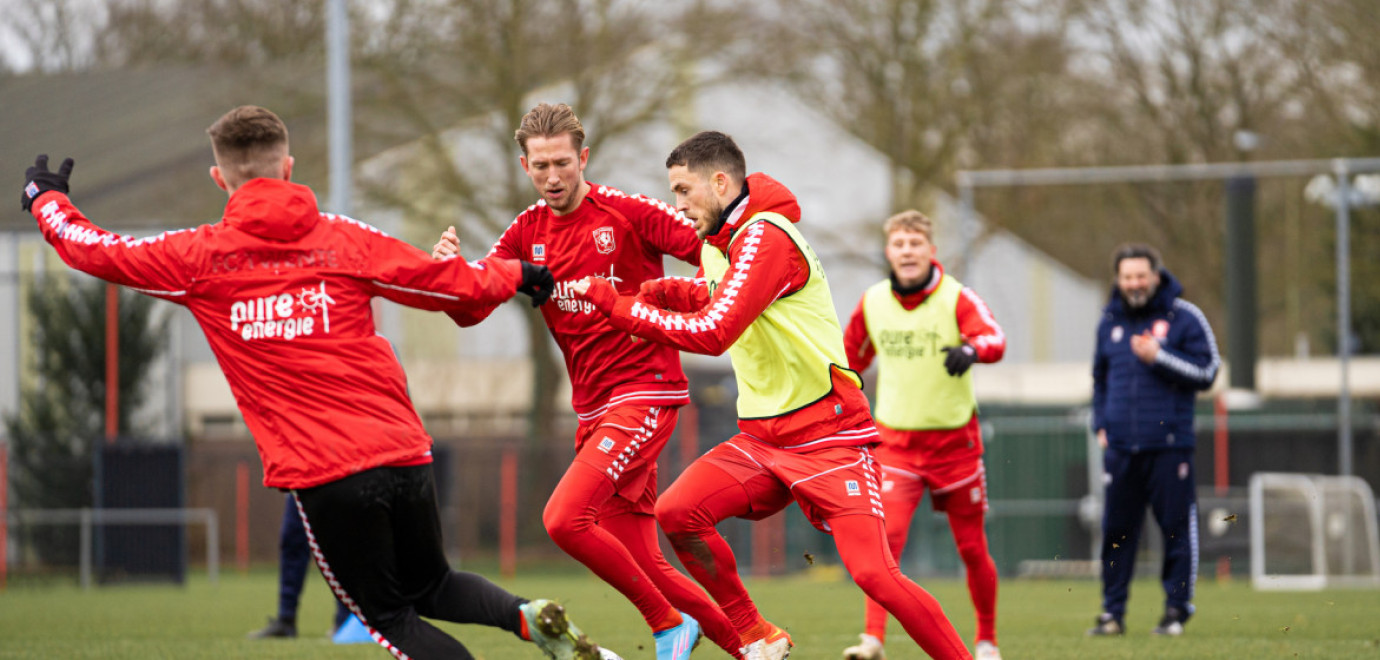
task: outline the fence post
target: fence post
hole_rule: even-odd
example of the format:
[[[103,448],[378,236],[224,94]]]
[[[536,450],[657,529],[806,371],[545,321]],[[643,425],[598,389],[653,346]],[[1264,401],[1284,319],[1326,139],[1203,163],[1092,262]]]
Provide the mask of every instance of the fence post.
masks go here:
[[[506,578],[515,577],[516,567],[517,488],[518,460],[516,449],[509,447],[503,450],[501,459],[500,480],[500,575]]]
[[[248,572],[249,564],[249,464],[245,461],[240,461],[237,466],[236,493],[236,551],[238,567],[242,575]]]
[[[8,484],[8,447],[7,443],[0,442],[0,592],[4,592],[7,586],[8,546],[8,504],[7,500]]]

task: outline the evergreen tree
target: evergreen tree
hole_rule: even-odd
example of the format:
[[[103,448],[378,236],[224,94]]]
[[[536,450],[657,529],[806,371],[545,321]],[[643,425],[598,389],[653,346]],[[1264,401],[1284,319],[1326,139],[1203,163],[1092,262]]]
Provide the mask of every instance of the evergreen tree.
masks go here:
[[[48,277],[27,287],[26,294],[33,324],[36,381],[22,391],[18,412],[4,421],[11,446],[11,477],[15,507],[37,509],[90,507],[93,502],[93,448],[105,438],[106,283],[85,278]],[[145,401],[144,380],[167,340],[167,319],[156,313],[153,299],[121,288],[119,299],[119,435],[131,435],[139,432],[132,414]],[[79,550],[76,528],[36,528],[30,538],[44,563],[73,564]]]

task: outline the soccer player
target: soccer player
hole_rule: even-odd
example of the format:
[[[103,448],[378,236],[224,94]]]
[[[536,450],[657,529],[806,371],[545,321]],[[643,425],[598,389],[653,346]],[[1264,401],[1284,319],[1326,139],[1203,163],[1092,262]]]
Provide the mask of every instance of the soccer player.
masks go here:
[[[215,158],[210,177],[230,196],[221,222],[138,240],[108,232],[89,221],[68,199],[71,158],[53,173],[44,154],[27,171],[21,206],[35,217],[44,236],[70,267],[187,307],[199,323],[227,379],[263,461],[265,486],[292,491],[318,567],[335,594],[369,629],[374,640],[399,658],[473,658],[466,647],[419,617],[498,627],[537,643],[550,658],[597,660],[600,654],[551,601],[521,599],[476,574],[451,570],[443,553],[431,463],[431,444],[406,392],[405,375],[387,340],[376,333],[370,301],[379,296],[422,309],[449,310],[500,302],[522,291],[540,305],[554,286],[546,268],[515,260],[492,259],[474,266],[461,259],[438,260],[359,221],[318,211],[312,189],[289,181],[293,164],[285,125],[272,111],[245,105],[227,112],[208,129]]]
[[[692,580],[672,568],[660,550],[654,513],[657,494],[657,460],[674,429],[680,407],[688,403],[688,384],[675,349],[638,340],[614,328],[587,303],[569,295],[569,284],[589,276],[602,276],[625,292],[634,293],[643,281],[663,277],[663,254],[698,265],[699,240],[691,223],[663,202],[583,180],[589,156],[582,124],[567,104],[539,104],[524,116],[514,136],[522,152],[519,161],[542,198],[515,218],[485,259],[528,259],[548,266],[558,284],[551,304],[542,307],[543,318],[564,357],[572,388],[573,405],[579,423],[575,438],[576,456],[549,498],[542,520],[555,543],[630,600],[654,632],[659,660],[688,657],[701,625],[711,640],[735,658],[752,638],[743,639],[720,610]],[[493,306],[450,313],[461,327],[478,323],[493,310]],[[437,257],[459,253],[453,226],[444,232],[433,253]]]
[[[1178,636],[1194,612],[1193,598],[1198,562],[1198,531],[1194,461],[1194,405],[1197,392],[1211,388],[1221,363],[1213,331],[1199,307],[1181,297],[1184,289],[1165,267],[1158,251],[1145,244],[1125,244],[1113,253],[1114,284],[1098,328],[1093,368],[1093,429],[1104,452],[1105,507],[1102,520],[1101,575],[1103,584],[1102,609],[1088,635],[1124,635],[1124,614],[1139,541],[1148,502],[1164,539],[1161,579],[1165,596],[1163,616],[1151,634]]]
[[[901,558],[913,516],[928,488],[934,509],[945,512],[960,556],[965,565],[968,587],[977,615],[976,660],[1000,660],[995,631],[997,571],[989,552],[984,526],[987,498],[982,442],[970,368],[976,362],[997,363],[1005,352],[1005,337],[982,298],[952,277],[936,259],[931,220],[911,209],[887,219],[884,226],[890,277],[868,288],[855,309],[843,337],[850,368],[861,373],[876,359],[879,368],[875,416],[882,441],[874,452],[882,472],[882,500],[885,506],[887,535],[892,555]],[[888,616],[882,606],[870,598],[865,603],[865,631],[859,644],[843,651],[845,660],[882,660]]]
[[[739,579],[735,556],[714,525],[731,516],[761,520],[795,501],[816,527],[832,535],[844,564],[863,591],[893,613],[916,642],[934,658],[971,658],[935,599],[901,573],[887,546],[878,478],[868,446],[879,440],[858,376],[847,368],[841,332],[821,265],[796,226],[801,210],[792,192],[761,172],[747,176],[743,153],[728,135],[707,130],[676,146],[665,162],[678,209],[691,220],[703,241],[699,278],[671,278],[645,283],[636,296],[624,295],[608,280],[593,277],[573,288],[622,331],[659,343],[702,354],[730,353],[737,381],[739,434],[713,448],[687,468],[657,503],[657,517],[683,564],[704,585],[738,629],[767,625]],[[760,640],[748,648],[748,658],[781,658],[790,646]]]

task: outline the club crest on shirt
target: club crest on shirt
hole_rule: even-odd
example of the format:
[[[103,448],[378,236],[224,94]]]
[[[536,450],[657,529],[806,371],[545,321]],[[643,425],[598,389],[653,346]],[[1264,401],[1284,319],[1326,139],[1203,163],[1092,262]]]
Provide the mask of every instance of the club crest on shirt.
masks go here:
[[[541,243],[532,245],[532,262],[543,262],[546,260],[545,249],[545,245]]]
[[[846,480],[845,483],[846,492],[848,496],[860,496],[861,492],[859,482],[855,480]]]
[[[1113,327],[1110,334],[1110,338],[1113,343],[1120,342],[1124,335],[1124,331],[1123,327],[1118,325]]]
[[[1190,470],[1190,466],[1188,462],[1181,462],[1178,466],[1178,477],[1180,481],[1186,480],[1188,478]]]
[[[610,254],[615,250],[616,246],[612,227],[605,226],[598,228],[593,231],[594,240],[597,251],[602,254]]]
[[[1164,319],[1159,319],[1154,322],[1152,329],[1152,333],[1155,338],[1161,340],[1166,339],[1169,331],[1170,325],[1168,321]]]

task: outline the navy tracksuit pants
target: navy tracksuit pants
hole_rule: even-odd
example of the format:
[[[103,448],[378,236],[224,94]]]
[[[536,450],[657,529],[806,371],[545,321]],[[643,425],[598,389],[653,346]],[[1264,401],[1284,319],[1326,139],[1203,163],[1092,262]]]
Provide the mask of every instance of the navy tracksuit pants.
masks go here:
[[[1102,525],[1103,531],[1102,550],[1103,610],[1120,620],[1124,617],[1130,582],[1134,573],[1136,553],[1148,503],[1164,539],[1164,557],[1161,579],[1166,595],[1165,606],[1175,607],[1186,614],[1193,613],[1191,604],[1198,567],[1198,524],[1192,448],[1134,452],[1108,448],[1104,453],[1105,505]]]

